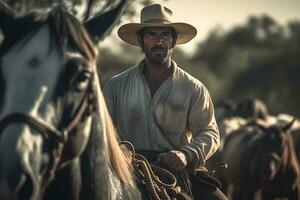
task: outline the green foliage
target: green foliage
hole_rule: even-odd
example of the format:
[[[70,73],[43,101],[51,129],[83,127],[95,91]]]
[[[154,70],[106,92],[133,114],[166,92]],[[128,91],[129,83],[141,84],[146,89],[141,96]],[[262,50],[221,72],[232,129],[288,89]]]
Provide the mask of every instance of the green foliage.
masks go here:
[[[119,73],[132,67],[137,64],[143,59],[143,55],[138,47],[136,47],[123,43],[120,50],[117,52],[112,51],[109,47],[104,47],[100,49],[100,51],[98,63],[98,71],[100,75],[101,79],[101,84],[103,85],[106,81],[109,78]]]
[[[271,113],[279,113],[284,112],[300,116],[300,108],[297,103],[300,102],[300,93],[298,92],[300,84],[300,60],[299,56],[300,48],[300,22],[295,21],[289,23],[287,27],[280,26],[275,20],[268,16],[250,17],[246,24],[236,27],[226,33],[221,33],[218,29],[213,31],[204,42],[199,45],[197,50],[194,55],[193,59],[195,63],[203,63],[208,72],[215,75],[218,81],[217,85],[210,85],[212,82],[206,82],[212,90],[217,90],[217,93],[213,93],[214,99],[219,100],[227,99],[240,100],[249,97],[255,97],[264,100],[269,107]]]

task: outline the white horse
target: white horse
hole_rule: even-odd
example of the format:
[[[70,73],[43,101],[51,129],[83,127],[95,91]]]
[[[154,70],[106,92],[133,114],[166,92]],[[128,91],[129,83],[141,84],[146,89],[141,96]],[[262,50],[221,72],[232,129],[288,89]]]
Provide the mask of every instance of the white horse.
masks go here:
[[[30,15],[20,18],[15,18],[5,10],[0,11],[0,25],[5,37],[0,49],[1,66],[0,70],[2,107],[0,115],[0,199],[73,199],[140,199],[141,195],[135,184],[130,163],[125,150],[120,149],[99,85],[96,67],[97,50],[84,26],[74,17],[61,9],[55,9],[51,12],[41,15]],[[93,37],[101,37],[110,26],[123,6],[124,0],[117,7],[85,24],[87,28],[92,28]]]

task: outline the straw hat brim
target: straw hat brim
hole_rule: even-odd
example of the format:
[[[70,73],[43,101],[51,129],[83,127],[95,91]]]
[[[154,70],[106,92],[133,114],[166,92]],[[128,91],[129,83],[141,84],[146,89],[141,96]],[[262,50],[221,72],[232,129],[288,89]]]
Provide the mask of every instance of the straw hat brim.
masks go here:
[[[189,24],[185,23],[164,23],[166,24],[158,23],[129,23],[121,26],[118,30],[118,34],[121,39],[126,42],[132,45],[139,46],[139,44],[137,34],[141,29],[148,27],[170,27],[174,28],[177,33],[177,39],[176,44],[183,44],[188,42],[193,39],[196,35],[197,33],[197,29],[193,26]]]

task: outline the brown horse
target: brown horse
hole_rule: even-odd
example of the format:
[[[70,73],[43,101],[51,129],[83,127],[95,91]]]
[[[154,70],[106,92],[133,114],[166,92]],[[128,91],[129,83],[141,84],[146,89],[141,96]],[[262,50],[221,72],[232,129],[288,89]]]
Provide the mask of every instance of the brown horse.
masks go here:
[[[234,190],[232,198],[237,200],[241,200],[245,199],[249,200],[254,198],[256,191],[261,190],[261,198],[264,200],[274,199],[278,197],[287,197],[292,200],[299,200],[300,176],[299,164],[298,164],[294,149],[293,141],[289,130],[294,122],[291,122],[283,126],[273,125],[267,128],[256,124],[249,125],[231,134],[227,139],[224,145],[223,154],[223,158],[228,164],[228,169],[224,171],[226,179],[233,186]]]

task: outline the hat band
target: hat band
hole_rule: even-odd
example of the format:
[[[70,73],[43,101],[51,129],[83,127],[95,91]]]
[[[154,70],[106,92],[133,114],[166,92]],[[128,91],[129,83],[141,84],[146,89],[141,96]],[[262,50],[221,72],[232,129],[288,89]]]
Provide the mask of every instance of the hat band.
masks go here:
[[[171,21],[164,19],[154,19],[150,20],[147,20],[141,23],[157,23],[168,24],[173,23]]]

